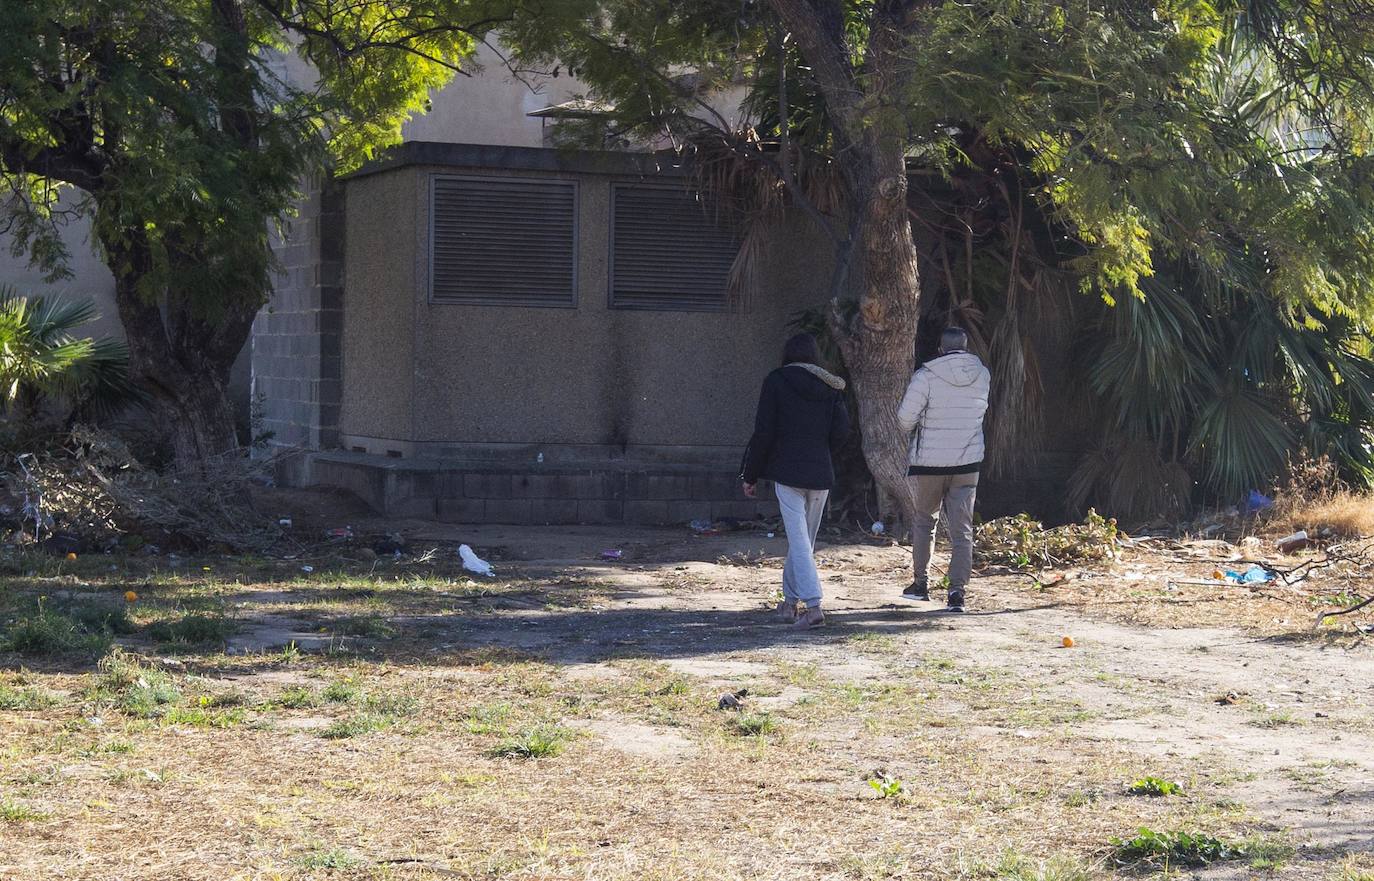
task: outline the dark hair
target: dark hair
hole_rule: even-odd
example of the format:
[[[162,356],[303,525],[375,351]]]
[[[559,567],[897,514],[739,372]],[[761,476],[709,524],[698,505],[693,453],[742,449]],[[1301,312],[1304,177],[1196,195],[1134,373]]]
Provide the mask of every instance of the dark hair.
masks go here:
[[[966,350],[968,345],[968,334],[961,327],[949,326],[941,333],[940,348],[941,353]]]
[[[799,333],[786,340],[783,352],[783,364],[804,363],[820,366],[821,358],[818,345],[814,336],[809,333]]]

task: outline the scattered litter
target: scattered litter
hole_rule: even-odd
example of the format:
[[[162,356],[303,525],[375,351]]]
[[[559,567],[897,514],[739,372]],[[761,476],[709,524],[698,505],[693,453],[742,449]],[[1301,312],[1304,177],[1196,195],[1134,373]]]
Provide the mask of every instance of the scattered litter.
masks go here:
[[[776,537],[774,532],[768,532],[767,534],[767,538],[771,539]]]
[[[1244,507],[1244,513],[1254,513],[1265,510],[1273,506],[1273,499],[1253,489],[1248,494]]]
[[[538,455],[537,453],[536,462],[541,465],[545,459],[544,455],[541,451]]]
[[[1246,584],[1265,583],[1274,580],[1274,573],[1258,565],[1253,565],[1242,572],[1231,570],[1225,571],[1225,578],[1229,583],[1238,584]]]
[[[748,694],[748,689],[744,688],[737,691],[724,693],[718,699],[718,709],[725,710],[737,710],[741,709]]]
[[[293,520],[290,518],[280,518],[278,521],[278,525],[284,528],[290,529],[293,525]]]
[[[600,557],[602,560],[609,561],[615,561],[623,558],[623,550],[616,548],[618,549],[607,549],[602,551]]]
[[[1353,625],[1359,631],[1365,633],[1374,633],[1374,624],[1361,622],[1358,622]]]
[[[1234,705],[1240,703],[1244,696],[1243,694],[1235,691],[1229,691],[1215,699],[1215,703],[1222,705]]]
[[[310,565],[303,565],[300,570],[305,573],[311,573],[314,571],[314,567]]]
[[[1282,553],[1288,554],[1311,546],[1312,542],[1308,534],[1305,530],[1300,530],[1278,540],[1275,547]]]
[[[871,532],[875,535],[882,535],[886,532],[885,524],[881,521],[875,521],[871,527]]]
[[[332,529],[326,531],[326,536],[335,540],[348,540],[354,538],[354,534],[351,525]]]
[[[466,570],[484,576],[493,577],[495,573],[490,563],[479,558],[467,544],[461,544],[458,553]]]

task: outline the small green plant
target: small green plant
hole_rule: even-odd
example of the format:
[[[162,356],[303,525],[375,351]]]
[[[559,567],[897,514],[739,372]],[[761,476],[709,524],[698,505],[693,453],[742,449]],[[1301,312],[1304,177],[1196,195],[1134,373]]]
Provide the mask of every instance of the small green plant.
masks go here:
[[[183,725],[200,728],[211,728],[226,729],[242,723],[246,717],[242,709],[233,709],[225,711],[213,711],[200,707],[186,708],[173,706],[164,710],[159,719],[162,723],[168,725]]]
[[[300,662],[302,654],[295,641],[291,641],[287,645],[283,646],[278,656],[278,662],[284,666],[291,666]]]
[[[117,649],[99,661],[100,678],[89,694],[96,702],[112,704],[126,714],[142,718],[149,718],[161,714],[166,707],[179,701],[180,695],[171,678],[165,671],[142,664]]]
[[[504,734],[507,729],[507,724],[511,707],[507,704],[502,703],[478,707],[471,710],[466,721],[466,727],[470,733],[479,735],[486,734]]]
[[[388,725],[388,720],[384,717],[372,714],[361,714],[340,720],[321,730],[319,734],[321,738],[334,740],[341,739],[347,739],[385,729]]]
[[[105,651],[112,641],[111,634],[105,630],[92,628],[82,619],[48,608],[44,600],[40,599],[34,612],[17,618],[0,639],[0,650],[31,656],[44,656],[70,654],[99,654]]]
[[[1252,724],[1260,728],[1271,729],[1292,726],[1299,726],[1304,724],[1301,720],[1294,716],[1290,710],[1278,710],[1261,715],[1254,719]]]
[[[326,702],[339,704],[350,703],[359,698],[359,691],[356,686],[343,680],[339,680],[332,683],[323,690],[322,696]]]
[[[418,712],[422,705],[420,699],[412,695],[400,695],[385,694],[381,695],[370,695],[365,699],[364,704],[370,711],[389,716],[411,716]]]
[[[769,713],[744,713],[731,718],[729,724],[733,731],[740,736],[763,736],[774,733],[778,730],[778,723]]]
[[[332,848],[327,850],[316,850],[301,857],[298,862],[303,869],[346,869],[355,868],[363,864],[363,860],[343,848]]]
[[[1242,843],[1245,854],[1252,868],[1264,870],[1278,870],[1296,854],[1296,848],[1285,839],[1262,836],[1253,836]]]
[[[686,680],[679,677],[675,677],[655,690],[653,693],[660,696],[679,696],[688,694],[690,691],[690,687]]]
[[[18,689],[6,686],[0,686],[0,710],[39,710],[49,708],[56,704],[57,700],[51,693],[35,688],[26,688]]]
[[[154,623],[149,629],[149,636],[162,643],[173,646],[201,646],[215,644],[224,644],[237,628],[237,623],[228,617],[197,614],[190,614],[174,620],[165,620]]]
[[[1128,790],[1130,794],[1137,795],[1159,797],[1165,797],[1183,794],[1183,787],[1178,783],[1152,776],[1146,776],[1135,781],[1131,784]]]
[[[40,821],[48,819],[50,815],[14,801],[8,800],[0,800],[0,822],[15,824],[32,821]]]
[[[527,730],[518,735],[504,740],[491,750],[491,756],[501,758],[519,758],[526,759],[551,757],[560,754],[566,745],[568,735],[564,729],[554,726],[538,726]]]
[[[1133,838],[1124,840],[1117,837],[1111,841],[1117,860],[1123,864],[1147,863],[1197,867],[1217,862],[1244,859],[1247,855],[1246,844],[1226,841],[1209,834],[1174,831],[1158,832],[1147,827],[1141,827]]]
[[[906,788],[903,781],[890,775],[886,771],[868,779],[868,785],[873,788],[880,799],[900,798],[906,795]]]
[[[276,703],[284,708],[293,709],[299,709],[317,706],[320,702],[320,697],[311,689],[301,686],[293,686],[285,689],[277,696]]]

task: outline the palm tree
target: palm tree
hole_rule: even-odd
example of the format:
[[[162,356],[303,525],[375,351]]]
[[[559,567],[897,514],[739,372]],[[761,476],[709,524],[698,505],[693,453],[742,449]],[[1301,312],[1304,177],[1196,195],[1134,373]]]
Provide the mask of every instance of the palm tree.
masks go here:
[[[0,287],[0,413],[31,422],[38,417],[47,403],[61,401],[70,417],[107,415],[141,397],[129,378],[127,349],[120,340],[79,336],[79,328],[98,317],[94,305],[90,300],[67,301],[19,295],[12,287]]]

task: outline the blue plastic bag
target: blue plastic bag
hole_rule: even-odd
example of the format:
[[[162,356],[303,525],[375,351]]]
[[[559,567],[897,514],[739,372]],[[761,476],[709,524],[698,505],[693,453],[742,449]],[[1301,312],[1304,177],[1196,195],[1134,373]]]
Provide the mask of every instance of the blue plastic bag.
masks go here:
[[[1243,572],[1228,570],[1225,574],[1228,581],[1232,583],[1243,584],[1265,583],[1273,580],[1274,576],[1272,572],[1258,565],[1253,565]]]

